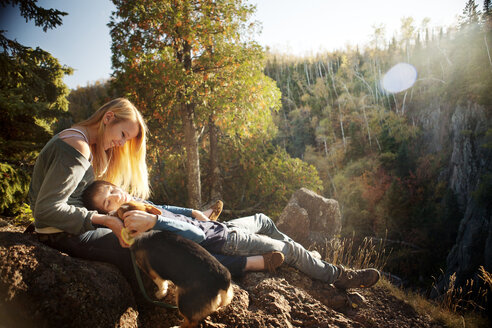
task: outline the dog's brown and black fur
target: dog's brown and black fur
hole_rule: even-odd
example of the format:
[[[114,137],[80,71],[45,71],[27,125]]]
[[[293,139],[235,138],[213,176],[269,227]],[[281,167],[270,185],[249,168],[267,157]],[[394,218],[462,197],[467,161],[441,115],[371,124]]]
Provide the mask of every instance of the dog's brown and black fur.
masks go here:
[[[155,295],[161,299],[167,292],[167,280],[172,281],[177,288],[177,306],[184,319],[183,327],[196,327],[200,321],[219,308],[229,304],[233,296],[233,290],[231,284],[231,276],[228,270],[200,245],[176,234],[166,231],[149,231],[136,238],[131,248],[134,253],[138,266],[156,283],[160,290]],[[130,206],[125,204],[123,209],[117,211],[119,216],[128,210],[138,209],[150,212],[153,210],[145,209],[136,202]]]

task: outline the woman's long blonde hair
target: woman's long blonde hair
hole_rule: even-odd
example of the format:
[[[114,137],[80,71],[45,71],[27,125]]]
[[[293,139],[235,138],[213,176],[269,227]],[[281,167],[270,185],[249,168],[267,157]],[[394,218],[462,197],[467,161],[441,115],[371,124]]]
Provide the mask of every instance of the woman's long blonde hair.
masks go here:
[[[146,162],[146,141],[147,127],[141,114],[131,102],[124,98],[117,98],[105,104],[86,120],[76,124],[85,127],[96,125],[98,126],[98,130],[96,142],[90,146],[93,157],[93,166],[96,178],[108,181],[124,189],[134,196],[144,199],[148,197],[150,192],[148,180],[148,172]],[[110,125],[126,120],[130,120],[139,124],[139,134],[134,138],[129,140],[121,147],[113,147],[105,151],[103,144],[103,137],[106,126],[103,122],[104,115],[109,111],[113,112],[115,118]]]

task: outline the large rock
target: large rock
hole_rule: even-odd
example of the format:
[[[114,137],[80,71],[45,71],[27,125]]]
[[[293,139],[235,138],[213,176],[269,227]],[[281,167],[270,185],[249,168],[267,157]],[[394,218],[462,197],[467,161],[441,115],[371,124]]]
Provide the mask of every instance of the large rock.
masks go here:
[[[177,311],[154,306],[145,302],[137,293],[133,299],[131,289],[117,269],[109,265],[72,258],[37,242],[33,236],[0,228],[0,327],[172,327],[180,324],[182,319]],[[231,304],[208,317],[201,323],[200,328],[257,327],[313,327],[442,327],[425,316],[417,314],[407,302],[395,298],[388,293],[383,284],[379,284],[372,288],[346,292],[339,290],[328,284],[311,279],[297,270],[283,264],[275,273],[250,273],[235,281],[233,300]],[[148,278],[145,282],[150,295],[154,286]],[[165,301],[173,302],[173,289]]]
[[[31,235],[16,232],[0,231],[0,327],[138,327],[138,314],[132,292],[127,282],[115,267],[102,263],[86,261],[70,257],[40,243]]]
[[[338,235],[341,229],[341,216],[338,201],[325,198],[306,188],[301,188],[293,194],[287,205],[281,214],[277,222],[279,229],[306,247],[315,243],[323,245]]]

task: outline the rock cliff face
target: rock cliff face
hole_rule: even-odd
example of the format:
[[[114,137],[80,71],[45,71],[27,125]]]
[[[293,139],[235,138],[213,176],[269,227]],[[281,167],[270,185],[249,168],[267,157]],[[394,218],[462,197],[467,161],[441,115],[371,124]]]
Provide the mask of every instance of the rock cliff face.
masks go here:
[[[447,264],[444,276],[438,282],[437,289],[433,292],[433,296],[437,296],[444,291],[449,281],[449,277],[456,272],[456,283],[461,286],[469,279],[477,279],[479,265],[483,265],[488,272],[492,272],[492,226],[491,222],[492,210],[492,199],[483,199],[492,194],[490,190],[485,190],[485,197],[482,193],[481,198],[474,194],[488,174],[492,174],[492,150],[484,145],[492,138],[486,134],[492,125],[492,120],[489,110],[474,104],[469,104],[465,106],[460,105],[445,109],[438,107],[417,115],[428,142],[427,149],[431,152],[445,151],[450,154],[448,167],[443,170],[442,178],[447,180],[449,187],[456,196],[459,207],[464,215],[461,220],[456,242],[447,258]]]

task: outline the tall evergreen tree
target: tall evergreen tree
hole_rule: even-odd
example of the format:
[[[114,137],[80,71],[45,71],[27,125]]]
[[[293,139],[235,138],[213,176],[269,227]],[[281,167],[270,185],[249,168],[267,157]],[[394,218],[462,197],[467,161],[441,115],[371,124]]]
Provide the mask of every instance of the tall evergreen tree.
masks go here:
[[[484,0],[483,11],[483,20],[488,30],[492,30],[492,5],[491,0]]]
[[[460,28],[462,28],[473,25],[478,24],[480,20],[480,11],[478,8],[478,4],[476,4],[474,0],[468,0],[466,4],[462,14],[460,17]]]
[[[38,152],[52,135],[55,124],[58,118],[66,113],[68,108],[68,103],[65,97],[68,93],[68,89],[62,80],[64,75],[71,73],[71,69],[62,65],[47,52],[39,48],[33,49],[22,45],[5,37],[4,31],[0,31],[0,142],[1,174],[6,178],[0,186],[0,211],[8,208],[10,204],[19,205],[27,189],[27,175],[23,174],[23,168],[33,163]],[[19,7],[21,15],[27,20],[34,20],[36,26],[42,27],[45,32],[61,24],[65,13],[52,9],[47,9],[37,6],[35,0],[0,0],[0,5],[4,7],[10,5]],[[13,197],[8,190],[16,190],[17,196]]]

